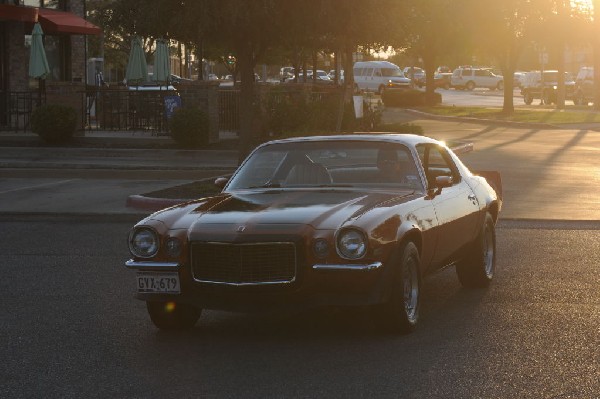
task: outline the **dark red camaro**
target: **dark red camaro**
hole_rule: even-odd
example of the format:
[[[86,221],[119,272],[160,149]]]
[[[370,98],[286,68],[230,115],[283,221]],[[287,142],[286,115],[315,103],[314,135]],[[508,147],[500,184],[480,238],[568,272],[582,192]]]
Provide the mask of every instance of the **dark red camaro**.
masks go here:
[[[190,328],[197,322],[202,309],[246,311],[325,305],[370,305],[377,320],[394,331],[407,332],[413,330],[419,319],[421,285],[426,274],[449,265],[455,265],[460,282],[467,287],[486,287],[493,278],[495,269],[495,227],[502,200],[485,179],[470,172],[444,143],[420,135],[364,134],[289,139],[274,141],[258,146],[224,185],[222,193],[169,208],[155,213],[136,224],[129,236],[129,247],[133,257],[125,266],[136,271],[137,298],[146,301],[151,320],[160,329]]]

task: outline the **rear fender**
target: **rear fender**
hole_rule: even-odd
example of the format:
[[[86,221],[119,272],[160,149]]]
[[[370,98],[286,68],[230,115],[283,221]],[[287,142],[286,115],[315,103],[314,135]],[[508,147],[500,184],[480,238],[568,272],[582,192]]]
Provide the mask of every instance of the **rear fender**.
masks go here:
[[[499,200],[502,201],[503,197],[503,193],[502,182],[500,174],[498,171],[473,171],[472,174],[485,178],[488,183],[495,191]]]

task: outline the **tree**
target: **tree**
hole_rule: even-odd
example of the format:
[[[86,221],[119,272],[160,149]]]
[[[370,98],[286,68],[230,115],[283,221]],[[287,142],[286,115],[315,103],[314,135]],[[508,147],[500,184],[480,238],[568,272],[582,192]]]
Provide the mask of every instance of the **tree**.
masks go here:
[[[481,51],[492,56],[503,73],[504,81],[504,97],[502,113],[507,114],[514,113],[513,93],[514,89],[514,74],[522,51],[530,39],[532,25],[540,21],[542,11],[547,4],[547,0],[469,0],[473,3],[468,7],[472,13],[470,17],[473,24],[475,41]]]
[[[470,47],[470,37],[468,29],[468,21],[464,20],[466,16],[463,6],[458,6],[456,0],[432,0],[428,1],[416,0],[409,0],[406,9],[410,18],[406,18],[404,26],[404,34],[400,41],[395,47],[399,49],[405,46],[403,50],[422,58],[426,76],[426,98],[428,102],[434,101],[434,75],[440,58],[463,52]]]

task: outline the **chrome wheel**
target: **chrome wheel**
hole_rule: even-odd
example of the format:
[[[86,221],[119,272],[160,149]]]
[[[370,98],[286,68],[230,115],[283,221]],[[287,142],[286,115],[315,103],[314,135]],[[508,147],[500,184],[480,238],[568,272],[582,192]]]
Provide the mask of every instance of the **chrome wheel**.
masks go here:
[[[413,320],[416,315],[418,307],[419,287],[418,267],[413,257],[411,257],[404,266],[402,274],[403,286],[404,309],[409,320]]]
[[[383,303],[374,306],[374,314],[378,323],[387,330],[397,333],[405,334],[414,330],[418,324],[420,304],[420,287],[421,281],[420,274],[420,258],[418,249],[413,242],[407,242],[397,255],[390,263],[390,280],[391,290],[390,297]]]
[[[490,279],[493,277],[495,264],[494,260],[495,256],[495,248],[494,235],[492,229],[487,225],[484,237],[484,241],[483,245],[484,253],[484,268],[486,276]]]
[[[473,288],[480,288],[487,287],[493,279],[495,271],[495,226],[492,216],[488,213],[486,215],[484,223],[478,236],[474,241],[468,254],[456,264],[456,270],[459,280],[464,287]]]

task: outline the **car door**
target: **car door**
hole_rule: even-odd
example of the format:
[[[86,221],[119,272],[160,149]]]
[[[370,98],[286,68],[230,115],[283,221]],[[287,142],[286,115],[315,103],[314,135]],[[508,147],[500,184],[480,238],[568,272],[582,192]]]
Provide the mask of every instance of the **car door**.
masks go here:
[[[428,187],[428,196],[432,203],[439,223],[437,228],[438,242],[433,259],[434,264],[441,266],[461,249],[470,243],[474,239],[477,232],[478,215],[480,207],[474,193],[470,187],[464,180],[455,164],[445,148],[432,144],[417,146],[420,159],[426,176]],[[440,190],[435,188],[435,180],[436,176],[450,176],[453,184]]]
[[[474,79],[473,79],[478,87],[490,87],[491,85],[491,75],[488,70],[484,70],[478,69],[480,70],[474,70]]]

